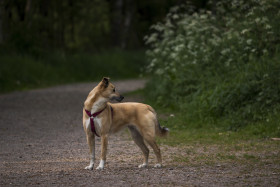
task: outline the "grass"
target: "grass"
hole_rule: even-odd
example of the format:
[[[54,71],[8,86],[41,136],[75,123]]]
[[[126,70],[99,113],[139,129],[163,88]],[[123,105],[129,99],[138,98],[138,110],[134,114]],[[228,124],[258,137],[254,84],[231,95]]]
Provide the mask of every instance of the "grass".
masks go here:
[[[228,131],[221,123],[216,126],[212,124],[206,124],[202,125],[193,123],[188,124],[184,119],[181,113],[175,113],[173,117],[169,117],[163,120],[160,120],[162,125],[167,127],[171,130],[169,138],[163,139],[158,139],[160,144],[165,145],[178,147],[181,153],[175,156],[175,162],[178,162],[193,165],[198,165],[205,164],[210,165],[222,163],[232,163],[236,162],[241,163],[252,164],[256,163],[260,164],[264,164],[268,161],[272,162],[276,164],[280,164],[279,149],[280,145],[280,141],[274,141],[270,138],[279,136],[279,125],[273,125],[280,117],[280,116],[274,116],[270,122],[265,121],[259,122],[256,124],[251,124],[237,131]]]
[[[158,139],[158,142],[163,146],[173,147],[175,153],[172,157],[171,163],[174,164],[194,166],[205,165],[211,165],[209,166],[224,164],[243,164],[248,165],[252,164],[265,165],[268,163],[273,163],[277,165],[280,165],[279,151],[280,143],[279,141],[273,141],[269,139],[264,139],[248,136],[244,136],[244,132],[242,133],[235,132],[231,133],[220,133],[217,131],[207,132],[207,130],[201,131],[190,129],[181,130],[181,132],[175,131],[171,128],[170,136],[165,139]]]
[[[77,54],[53,53],[37,56],[13,54],[4,54],[0,55],[0,93],[9,92],[17,90],[24,90],[33,88],[44,87],[61,84],[79,82],[93,81],[100,80],[103,76],[107,76],[116,79],[134,78],[139,76],[141,68],[145,65],[145,58],[144,51],[132,51],[110,50],[109,51],[93,54]]]

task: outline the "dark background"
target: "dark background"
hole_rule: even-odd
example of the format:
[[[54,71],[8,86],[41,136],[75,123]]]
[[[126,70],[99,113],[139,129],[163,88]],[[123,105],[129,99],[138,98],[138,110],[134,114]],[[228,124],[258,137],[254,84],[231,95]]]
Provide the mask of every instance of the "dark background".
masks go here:
[[[58,1],[54,0],[2,0],[0,6],[0,43],[2,53],[12,52],[36,54],[47,50],[49,51],[60,50],[68,52],[94,52],[110,48],[133,49],[144,48],[143,38],[149,31],[149,27],[153,24],[163,20],[171,6],[180,5],[186,2],[182,0],[151,0],[147,1],[135,0],[85,0],[81,1],[67,0]],[[197,9],[206,8],[207,0],[195,0],[190,1]]]

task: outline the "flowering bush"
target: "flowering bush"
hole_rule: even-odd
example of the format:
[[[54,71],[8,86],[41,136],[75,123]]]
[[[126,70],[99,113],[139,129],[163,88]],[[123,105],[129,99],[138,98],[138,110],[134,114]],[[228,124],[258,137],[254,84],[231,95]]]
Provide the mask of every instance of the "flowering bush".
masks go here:
[[[194,7],[187,5],[173,7],[168,14],[164,22],[156,24],[151,27],[152,33],[144,38],[149,48],[146,53],[149,59],[149,64],[146,70],[153,77],[148,85],[154,89],[149,97],[156,98],[158,103],[164,105],[172,105],[189,112],[190,115],[205,119],[224,116],[241,116],[242,121],[231,126],[241,126],[245,118],[251,120],[264,118],[263,111],[269,111],[279,105],[280,64],[279,60],[280,34],[280,0],[227,0],[216,3],[215,14],[207,10],[194,11]],[[234,124],[239,120],[233,119]]]

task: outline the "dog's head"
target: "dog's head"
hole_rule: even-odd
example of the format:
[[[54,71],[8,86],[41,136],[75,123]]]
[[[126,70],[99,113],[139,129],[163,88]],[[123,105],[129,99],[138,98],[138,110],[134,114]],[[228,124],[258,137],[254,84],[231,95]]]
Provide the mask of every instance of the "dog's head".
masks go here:
[[[117,92],[115,87],[109,80],[109,78],[105,77],[104,77],[101,82],[100,82],[98,86],[99,88],[99,92],[102,97],[109,100],[115,100],[119,102],[120,102],[125,98]]]
[[[111,82],[110,84],[109,78],[105,77],[104,77],[100,83],[90,92],[84,104],[87,108],[91,108],[94,103],[97,105],[101,105],[104,104],[110,100],[115,100],[119,102],[121,102],[122,101],[124,97],[119,94],[116,90],[114,85]]]

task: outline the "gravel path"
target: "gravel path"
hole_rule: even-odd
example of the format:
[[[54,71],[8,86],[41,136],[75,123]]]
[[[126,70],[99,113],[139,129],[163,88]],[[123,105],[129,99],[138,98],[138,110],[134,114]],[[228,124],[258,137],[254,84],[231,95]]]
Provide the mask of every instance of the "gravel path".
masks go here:
[[[82,126],[82,111],[83,103],[90,90],[94,87],[96,83],[92,84],[81,84],[61,86],[43,89],[0,95],[0,186],[232,186],[253,185],[260,184],[253,178],[243,176],[243,178],[237,175],[242,170],[242,166],[223,165],[218,167],[208,166],[199,167],[174,164],[170,155],[175,155],[176,149],[172,149],[167,146],[162,146],[163,163],[166,167],[159,169],[155,169],[151,167],[143,169],[136,168],[142,161],[141,153],[137,146],[133,143],[127,131],[110,136],[107,160],[108,161],[103,171],[88,171],[83,168],[88,165],[89,159],[88,148]],[[120,93],[132,91],[143,87],[146,82],[142,80],[113,81]],[[133,96],[127,96],[124,101],[141,101],[141,98]],[[100,154],[100,141],[98,137],[96,150],[97,162]],[[272,182],[267,180],[268,184],[277,184],[277,175],[271,177]],[[155,158],[152,151],[150,157],[151,166],[154,164]],[[266,185],[266,181],[262,181],[261,185]],[[246,178],[247,182],[243,182]]]

